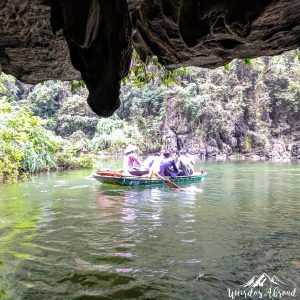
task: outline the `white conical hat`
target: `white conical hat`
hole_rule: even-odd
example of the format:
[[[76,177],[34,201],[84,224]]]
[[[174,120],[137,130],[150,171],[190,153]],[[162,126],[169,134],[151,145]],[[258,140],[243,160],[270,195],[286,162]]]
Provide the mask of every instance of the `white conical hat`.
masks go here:
[[[133,145],[128,145],[124,151],[125,154],[135,151],[139,149],[137,146]]]

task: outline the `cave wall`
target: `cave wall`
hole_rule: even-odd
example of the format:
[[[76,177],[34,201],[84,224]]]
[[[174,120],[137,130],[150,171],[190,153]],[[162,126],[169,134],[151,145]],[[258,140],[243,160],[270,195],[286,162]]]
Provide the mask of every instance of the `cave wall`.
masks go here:
[[[89,91],[88,102],[93,111],[102,116],[110,116],[120,105],[119,98],[120,81],[127,75],[130,64],[132,45],[145,62],[153,55],[157,56],[160,62],[168,68],[174,68],[191,65],[209,68],[213,68],[226,64],[235,58],[256,57],[264,55],[276,55],[300,46],[300,0],[254,0],[250,1],[232,0],[89,0],[82,1],[78,0],[1,0],[0,5],[0,64],[3,71],[16,77],[26,83],[35,83],[50,79],[73,80],[81,77],[85,82]]]
[[[30,83],[35,84],[50,79],[72,80],[80,78],[80,73],[74,69],[71,63],[67,43],[61,31],[54,34],[51,28],[50,21],[50,16],[51,10],[50,6],[43,1],[36,0],[32,1],[16,0],[0,0],[0,65],[3,72],[14,76],[25,83]]]
[[[300,1],[288,1],[254,0],[250,1],[232,0],[159,0],[155,1],[149,0],[144,0],[136,10],[132,11],[132,22],[135,29],[133,39],[137,50],[145,60],[147,55],[157,55],[161,63],[171,68],[176,68],[182,66],[196,66],[212,68],[226,64],[235,58],[248,58],[269,55],[277,55],[285,51],[297,48],[300,43]]]

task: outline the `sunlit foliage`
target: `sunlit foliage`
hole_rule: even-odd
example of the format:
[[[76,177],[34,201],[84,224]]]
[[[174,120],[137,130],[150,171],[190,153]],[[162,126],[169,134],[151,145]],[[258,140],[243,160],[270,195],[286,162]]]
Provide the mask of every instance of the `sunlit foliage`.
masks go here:
[[[115,152],[119,152],[123,150],[128,144],[139,144],[142,148],[144,145],[144,140],[136,124],[129,124],[131,123],[124,120],[122,120],[115,115],[115,116],[109,119],[100,119],[97,126],[94,138],[90,141],[90,149],[95,152],[102,150],[110,150]]]
[[[133,123],[137,124],[144,138],[152,142],[147,143],[148,150],[153,150],[153,143],[151,137],[155,136],[160,145],[168,145],[176,148],[185,147],[200,148],[204,145],[212,145],[222,151],[225,147],[237,152],[250,151],[255,148],[263,151],[267,150],[272,139],[285,134],[289,140],[293,137],[287,135],[294,131],[300,118],[300,68],[297,51],[292,51],[276,57],[266,57],[255,59],[234,60],[225,68],[219,68],[212,70],[191,67],[187,69],[187,74],[178,78],[177,83],[167,87],[158,82],[146,84],[141,88],[137,87],[133,84],[124,86],[122,91],[123,103],[117,114]]]
[[[32,114],[25,110],[14,111],[10,105],[6,102],[0,101],[0,108],[0,180],[13,180],[19,177],[23,173],[29,172],[31,173],[44,170],[47,170],[55,166],[55,148],[57,144],[54,136],[42,126],[42,121],[37,117],[32,116]]]
[[[39,117],[33,115],[32,106],[34,104],[25,102],[20,106],[13,102],[5,96],[2,96],[0,103],[0,182],[12,182],[29,174],[52,169],[63,168],[68,168],[89,167],[93,165],[94,159],[92,156],[86,155],[80,152],[84,149],[83,141],[73,143],[75,136],[69,141],[57,136],[45,127],[49,120],[45,119],[43,120]],[[1,87],[3,95],[6,95],[5,87]],[[48,107],[44,107],[45,112]]]

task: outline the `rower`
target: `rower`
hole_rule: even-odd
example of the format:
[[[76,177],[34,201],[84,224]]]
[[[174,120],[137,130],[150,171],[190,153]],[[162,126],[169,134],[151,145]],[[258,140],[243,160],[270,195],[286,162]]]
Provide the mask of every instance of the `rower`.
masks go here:
[[[135,167],[136,168],[141,165],[141,163],[138,158],[137,156],[137,152],[139,149],[137,146],[133,145],[128,145],[124,151],[123,169],[126,175],[131,174]]]
[[[164,150],[163,153],[163,158],[161,162],[159,174],[161,176],[169,176],[173,178],[178,176],[181,175],[182,171],[178,170],[178,169],[176,165],[175,159],[171,157],[171,153],[167,150]]]

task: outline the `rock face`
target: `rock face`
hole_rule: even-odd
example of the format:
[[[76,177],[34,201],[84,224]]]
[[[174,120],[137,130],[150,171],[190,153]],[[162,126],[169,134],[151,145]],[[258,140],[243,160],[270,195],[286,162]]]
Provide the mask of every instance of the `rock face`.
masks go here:
[[[88,102],[93,111],[102,116],[108,116],[120,106],[119,98],[120,82],[127,74],[129,70],[132,51],[131,42],[131,24],[129,12],[126,0],[91,0],[87,1],[77,0],[61,0],[59,5],[56,1],[53,1],[52,9],[53,17],[53,27],[56,31],[62,28],[69,47],[72,62],[75,68],[80,71],[82,78],[85,82],[89,92]]]
[[[80,74],[72,66],[70,60],[68,47],[62,32],[53,33],[50,24],[50,16],[51,10],[50,6],[45,4],[45,1],[1,0],[0,5],[0,65],[3,71],[14,76],[25,83],[31,83],[35,84],[48,79],[56,79],[71,80],[80,78]]]
[[[119,105],[119,94],[120,82],[128,72],[131,56],[132,44],[142,59],[147,62],[149,57],[156,55],[161,63],[170,68],[191,65],[212,68],[226,64],[234,58],[255,57],[265,55],[275,55],[284,51],[297,48],[300,44],[300,2],[296,0],[254,0],[250,1],[232,0],[102,0],[29,0],[2,0],[0,4],[0,63],[3,71],[27,83],[36,83],[48,79],[72,80],[80,78],[79,71],[89,90],[88,103],[98,115],[107,116],[113,113]],[[70,57],[74,67],[70,64]]]
[[[165,143],[172,152],[176,152],[182,149],[187,151],[191,154],[198,158],[216,160],[268,160],[280,162],[287,162],[293,160],[300,159],[300,121],[300,112],[294,115],[294,118],[290,118],[290,127],[288,131],[284,132],[282,137],[275,137],[270,134],[267,137],[267,145],[262,148],[258,146],[254,146],[244,150],[241,144],[245,144],[245,133],[249,131],[245,119],[241,120],[244,126],[238,126],[233,134],[239,137],[239,146],[237,140],[233,135],[226,138],[214,137],[200,138],[197,134],[195,130],[187,130],[188,126],[183,120],[179,120],[177,111],[167,110],[165,125],[163,129],[163,135]],[[275,120],[269,120],[272,122]]]
[[[299,46],[300,40],[300,1],[286,1],[254,0],[250,1],[230,0],[160,0],[156,1],[144,0],[137,10],[132,12],[133,25],[136,30],[133,37],[137,51],[144,59],[148,55],[157,55],[160,61],[165,65],[172,68],[191,65],[211,68],[223,65],[235,58],[254,57],[265,55],[275,55],[292,48]]]

